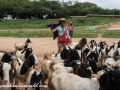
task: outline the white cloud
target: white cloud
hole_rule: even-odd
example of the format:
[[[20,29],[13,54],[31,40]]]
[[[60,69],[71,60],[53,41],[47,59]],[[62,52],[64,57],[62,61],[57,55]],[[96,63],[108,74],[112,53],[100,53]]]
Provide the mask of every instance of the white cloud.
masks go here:
[[[82,2],[91,2],[97,4],[99,7],[112,9],[117,8],[115,9],[120,9],[120,0],[78,0],[77,1]],[[77,0],[70,0],[69,1],[76,1]],[[68,0],[65,0],[63,1],[68,1]],[[60,0],[62,1],[64,0],[62,0]]]

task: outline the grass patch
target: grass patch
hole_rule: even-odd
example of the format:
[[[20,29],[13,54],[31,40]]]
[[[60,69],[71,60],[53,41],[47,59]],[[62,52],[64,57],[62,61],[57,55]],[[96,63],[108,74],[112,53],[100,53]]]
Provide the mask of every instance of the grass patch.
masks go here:
[[[43,37],[41,38],[46,37],[51,37],[52,39],[52,35],[53,35],[51,31],[49,30],[36,30],[32,31],[26,30],[25,31],[21,30],[9,30],[5,31],[0,31],[0,37],[13,37],[28,38],[38,38]],[[100,30],[89,31],[81,29],[75,29],[74,32],[74,38],[80,38],[84,37],[89,38],[97,38],[99,34],[102,34],[102,37],[105,38],[120,38],[120,31],[116,30],[116,31],[109,30],[111,31],[107,30],[104,29]]]
[[[39,31],[19,31],[21,30],[17,31],[8,31],[10,30],[4,32],[0,32],[0,37],[15,37],[28,38],[32,38],[45,37],[52,37],[52,33],[48,31],[41,31],[43,30]]]
[[[115,31],[110,31],[104,32],[104,35],[103,33],[102,37],[107,38],[120,38],[120,31],[116,31],[114,30]]]
[[[23,37],[27,38],[30,37],[28,38],[45,37],[52,37],[52,33],[49,28],[50,27],[46,27],[47,24],[52,23],[58,23],[58,21],[56,20],[2,20],[4,21],[0,21],[0,37]],[[72,21],[75,27],[74,30],[74,38],[80,38],[84,37],[89,38],[94,38],[98,37],[98,34],[102,34],[102,37],[107,38],[120,38],[120,31],[114,31],[116,30],[112,31],[113,30],[109,31],[105,28],[108,28],[110,24],[109,23],[120,21],[120,18],[110,18],[94,17],[88,17],[86,18],[68,18],[67,20],[68,22]],[[101,25],[102,24],[108,24],[108,26],[102,26],[98,28],[95,29],[97,30],[89,31],[83,30],[87,27],[89,27],[97,25]],[[84,27],[81,26],[86,26]],[[7,31],[4,31],[5,30]]]
[[[20,30],[29,29],[38,29],[49,28],[45,26],[48,24],[53,23],[58,23],[58,20],[52,20],[44,19],[46,20],[41,19],[43,20],[4,20],[0,21],[0,30],[5,30],[12,29],[17,30],[22,29]],[[120,21],[120,18],[110,18],[96,17],[88,17],[84,18],[68,18],[67,20],[69,24],[70,21],[73,22],[74,26],[76,27],[81,26],[79,27],[84,26],[92,26],[104,24],[108,24],[112,22],[115,22]]]
[[[79,30],[75,30],[74,33],[74,38],[80,38],[84,37],[89,38],[96,38],[98,35],[99,34],[95,31],[91,31]]]
[[[5,31],[0,31],[0,37],[13,37],[28,38],[33,38],[48,37],[52,37],[53,34],[52,33],[50,30],[36,30],[32,31],[26,30],[25,31],[21,30],[9,30]],[[105,30],[106,29],[100,30],[88,31],[81,29],[75,29],[74,32],[74,38],[80,38],[84,37],[89,38],[97,38],[99,34],[102,34],[102,37],[105,38],[120,38],[120,31],[116,30],[116,31],[109,30],[111,31]]]
[[[2,20],[4,21],[0,21],[0,30],[4,30],[13,29],[19,30],[20,29],[40,29],[47,28],[46,25],[52,22],[50,21],[52,20]],[[55,22],[56,24],[56,19],[53,23]]]

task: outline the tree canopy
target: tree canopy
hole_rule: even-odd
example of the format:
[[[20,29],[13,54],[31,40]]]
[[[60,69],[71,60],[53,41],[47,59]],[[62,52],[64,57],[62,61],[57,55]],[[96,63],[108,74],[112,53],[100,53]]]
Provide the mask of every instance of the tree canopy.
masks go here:
[[[35,1],[25,0],[0,0],[0,18],[6,17],[4,16],[7,15],[12,15],[13,18],[23,19],[27,18],[31,18],[31,17],[35,18],[42,19],[44,15],[47,18],[54,18],[63,17],[76,16],[80,16],[88,14],[94,14],[111,15],[120,15],[120,10],[118,9],[104,9],[100,7],[99,8],[96,4],[88,2],[83,2],[85,3],[79,2],[75,2],[73,5],[71,1],[67,2],[54,1],[46,0]]]

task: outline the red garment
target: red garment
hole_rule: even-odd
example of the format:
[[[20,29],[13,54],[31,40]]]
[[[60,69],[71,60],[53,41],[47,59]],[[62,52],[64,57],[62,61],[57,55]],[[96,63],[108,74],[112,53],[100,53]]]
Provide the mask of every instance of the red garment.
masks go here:
[[[69,44],[69,40],[67,38],[66,40],[66,45],[68,45]]]
[[[67,38],[66,31],[64,31],[64,34],[62,36],[58,35],[58,42],[61,43],[66,43],[67,46],[69,44],[69,40]]]

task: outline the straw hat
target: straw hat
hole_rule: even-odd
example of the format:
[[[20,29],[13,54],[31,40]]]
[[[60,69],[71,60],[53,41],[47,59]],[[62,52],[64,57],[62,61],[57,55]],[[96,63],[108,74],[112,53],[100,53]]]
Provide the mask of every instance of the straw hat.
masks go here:
[[[64,18],[59,18],[58,20],[59,22],[62,21],[66,22],[66,19]]]
[[[71,21],[70,23],[72,23]]]

